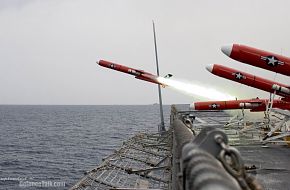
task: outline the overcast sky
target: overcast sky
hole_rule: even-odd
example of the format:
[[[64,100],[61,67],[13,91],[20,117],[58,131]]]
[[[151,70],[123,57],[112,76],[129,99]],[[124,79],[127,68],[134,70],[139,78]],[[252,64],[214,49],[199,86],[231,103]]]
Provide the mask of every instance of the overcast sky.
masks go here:
[[[220,50],[221,45],[233,43],[239,43],[290,56],[290,1],[284,0],[221,0],[217,1],[201,0],[176,1],[170,0],[23,0],[0,0],[0,104],[150,104],[158,102],[156,85],[135,79],[131,76],[101,67],[96,64],[96,60],[103,59],[152,72],[156,72],[154,57],[152,26],[152,19],[155,20],[159,53],[160,73],[164,75],[170,72],[177,78],[215,88],[241,98],[268,97],[267,93],[217,77],[206,71],[205,66],[214,63],[221,64],[289,84],[287,77],[237,62],[225,56]],[[190,103],[196,99],[170,89],[164,88],[163,93],[164,104],[178,103]]]

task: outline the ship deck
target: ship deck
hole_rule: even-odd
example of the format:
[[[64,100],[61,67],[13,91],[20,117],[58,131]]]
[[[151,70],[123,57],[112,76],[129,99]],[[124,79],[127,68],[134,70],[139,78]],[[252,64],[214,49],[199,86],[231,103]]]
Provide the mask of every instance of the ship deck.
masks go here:
[[[209,125],[218,127],[224,130],[227,135],[229,139],[229,144],[236,147],[240,152],[244,161],[245,165],[250,167],[254,165],[257,169],[247,171],[255,176],[265,189],[274,190],[280,190],[289,188],[290,186],[289,176],[290,172],[290,167],[289,163],[290,159],[290,149],[285,143],[269,144],[265,146],[261,143],[262,135],[261,131],[258,129],[253,129],[246,132],[241,132],[240,127],[242,126],[233,126],[225,128],[224,126],[228,120],[229,121],[230,117],[227,113],[223,112],[212,112],[190,112],[196,117],[195,121],[193,125],[196,126],[196,130],[200,130],[203,126],[207,126]]]
[[[157,133],[138,133],[133,137],[124,142],[122,146],[111,155],[103,159],[102,164],[87,172],[83,178],[70,189],[77,190],[120,189],[172,189],[171,183],[172,161],[172,131],[168,130],[166,134],[161,136]],[[247,171],[257,178],[265,189],[271,189],[275,190],[284,189],[290,186],[289,174],[290,170],[289,160],[290,156],[290,148],[283,144],[270,144],[264,147],[261,143],[262,135],[260,129],[254,129],[241,132],[240,127],[233,125],[229,127],[225,127],[226,123],[232,118],[227,113],[219,111],[210,111],[204,112],[190,111],[183,106],[176,106],[180,115],[186,116],[190,115],[196,117],[193,121],[193,129],[198,133],[204,126],[212,126],[223,129],[229,138],[229,144],[236,147],[240,152],[246,166],[254,166],[257,168]]]

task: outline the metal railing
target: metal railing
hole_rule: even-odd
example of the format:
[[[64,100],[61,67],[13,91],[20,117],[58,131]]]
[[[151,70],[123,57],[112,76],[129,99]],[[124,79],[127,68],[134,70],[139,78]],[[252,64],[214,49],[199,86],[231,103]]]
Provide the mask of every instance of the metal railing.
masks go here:
[[[252,177],[245,173],[245,167],[238,150],[228,145],[228,139],[225,133],[220,129],[213,127],[207,127],[201,130],[199,134],[195,136],[183,112],[181,115],[173,105],[171,112],[171,124],[173,132],[173,157],[172,180],[172,189],[177,190],[214,190],[218,189],[233,190],[251,190],[255,189],[258,190],[262,189],[261,185]]]

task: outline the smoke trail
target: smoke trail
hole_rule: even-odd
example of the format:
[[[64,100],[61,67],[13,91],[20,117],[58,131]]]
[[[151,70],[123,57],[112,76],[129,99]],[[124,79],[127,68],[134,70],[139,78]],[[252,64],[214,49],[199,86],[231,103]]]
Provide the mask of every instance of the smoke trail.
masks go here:
[[[233,100],[236,98],[235,97],[225,93],[223,93],[212,88],[210,88],[199,85],[181,81],[174,79],[167,78],[161,77],[159,77],[157,78],[158,82],[159,82],[168,86],[176,90],[184,93],[188,95],[202,97],[211,100]]]

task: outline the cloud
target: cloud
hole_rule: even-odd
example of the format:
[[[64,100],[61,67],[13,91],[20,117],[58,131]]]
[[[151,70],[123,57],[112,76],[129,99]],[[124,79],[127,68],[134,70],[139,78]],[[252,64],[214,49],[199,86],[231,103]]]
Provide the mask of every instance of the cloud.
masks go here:
[[[118,63],[150,72],[156,72],[152,28],[152,19],[154,19],[156,26],[160,72],[161,77],[171,72],[175,77],[197,82],[231,94],[239,94],[239,98],[252,98],[257,96],[267,98],[268,94],[215,76],[206,71],[205,66],[209,64],[220,64],[267,78],[272,80],[275,74],[237,62],[222,54],[220,47],[225,44],[232,43],[239,43],[278,53],[283,48],[283,55],[290,55],[290,48],[289,39],[290,27],[284,23],[290,22],[288,7],[290,6],[288,1],[274,3],[266,0],[262,4],[247,0],[239,2],[227,0],[216,1],[186,1],[182,2],[163,0],[158,1],[154,0],[139,1],[133,0],[30,0],[0,0],[0,21],[1,25],[0,36],[0,104],[150,104],[158,101],[156,85],[137,80],[129,76],[101,68],[95,63],[98,58]],[[193,98],[169,89],[163,89],[163,99],[165,103],[190,103]],[[279,76],[277,81],[289,84],[289,79],[283,76]],[[269,14],[268,10],[274,7],[276,14]]]
[[[32,3],[36,1],[37,0],[1,0],[0,3],[0,11],[8,9],[19,10],[26,6],[27,5]]]

